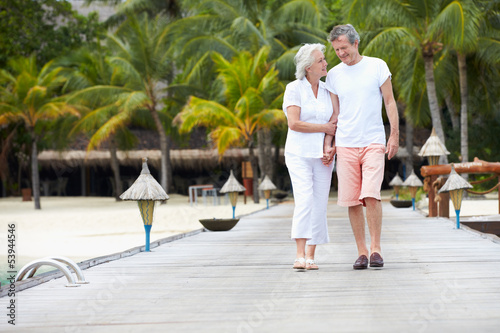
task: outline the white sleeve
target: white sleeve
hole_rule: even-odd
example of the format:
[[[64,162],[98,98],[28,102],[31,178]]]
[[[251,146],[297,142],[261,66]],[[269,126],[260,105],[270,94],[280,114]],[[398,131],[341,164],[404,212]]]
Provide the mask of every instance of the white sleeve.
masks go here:
[[[289,83],[286,87],[283,99],[283,110],[286,116],[287,114],[287,107],[290,106],[294,105],[300,107],[301,107],[301,103],[300,92],[297,86],[296,81]]]
[[[332,93],[336,95],[338,95],[334,87],[334,74],[331,69],[327,74],[326,81],[326,89]]]
[[[380,59],[379,66],[379,87],[380,87],[386,82],[388,78],[392,78],[392,75],[385,61],[384,61]]]

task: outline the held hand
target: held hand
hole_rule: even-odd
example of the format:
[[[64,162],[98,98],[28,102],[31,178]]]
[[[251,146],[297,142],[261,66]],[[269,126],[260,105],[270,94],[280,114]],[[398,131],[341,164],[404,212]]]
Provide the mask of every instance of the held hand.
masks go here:
[[[398,151],[399,145],[399,139],[398,135],[395,135],[391,134],[388,140],[387,144],[386,153],[388,154],[388,158],[389,160],[393,157],[395,156]]]
[[[322,159],[322,163],[326,166],[330,166],[333,161],[334,156],[336,152],[336,148],[334,147],[329,147],[327,148],[326,148]]]
[[[333,136],[334,135],[335,135],[336,130],[337,126],[336,123],[329,122],[325,124],[325,133]]]

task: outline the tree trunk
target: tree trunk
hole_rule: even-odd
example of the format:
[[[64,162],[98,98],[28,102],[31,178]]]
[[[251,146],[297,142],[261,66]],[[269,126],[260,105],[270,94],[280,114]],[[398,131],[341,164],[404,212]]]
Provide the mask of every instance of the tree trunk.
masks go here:
[[[427,94],[428,98],[432,121],[432,123],[437,135],[440,139],[445,146],[445,138],[442,124],[441,119],[441,113],[439,108],[437,96],[436,91],[434,74],[433,67],[433,55],[424,55],[425,67],[425,77],[427,90]],[[448,160],[446,155],[442,155],[442,163],[447,164]]]
[[[461,139],[461,149],[462,163],[468,162],[469,158],[468,157],[468,111],[467,107],[468,99],[467,71],[466,58],[464,54],[458,53],[459,78],[461,99],[460,117]]]
[[[114,183],[115,189],[114,187],[115,197],[116,201],[120,201],[119,197],[122,193],[123,192],[121,179],[120,175],[119,162],[117,156],[117,152],[116,145],[113,139],[110,142],[110,156],[111,166],[114,178]]]
[[[12,141],[16,132],[17,125],[6,138],[2,143],[2,149],[0,153],[0,178],[3,184],[2,189],[2,196],[5,197],[9,194],[7,189],[10,189],[12,181],[11,180],[10,170],[8,161],[8,157],[12,147]]]
[[[277,143],[274,147],[274,157],[273,174],[278,174],[278,172],[277,170],[280,158],[280,145],[278,144]],[[285,184],[277,182],[277,179],[271,179],[276,185],[279,189],[283,188],[283,185]]]
[[[404,180],[410,175],[412,170],[413,170],[413,147],[414,129],[413,125],[410,121],[406,120],[406,148],[409,156],[408,157],[405,162],[405,174],[403,175],[404,179]]]
[[[454,104],[451,97],[451,94],[446,94],[445,100],[446,104],[447,107],[449,111],[453,129],[455,131],[459,131],[459,117]]]
[[[261,172],[261,176],[262,180],[266,175],[271,179],[273,179],[274,169],[274,165],[272,155],[272,150],[271,133],[269,129],[265,128],[258,131],[258,152],[259,156],[258,161]]]
[[[31,160],[32,176],[32,186],[35,208],[36,209],[41,209],[40,196],[40,183],[38,167],[37,150],[37,145],[35,133],[31,132],[32,148]]]
[[[254,203],[258,204],[259,203],[259,199],[258,186],[259,185],[258,180],[259,182],[258,173],[258,162],[254,153],[253,144],[249,144],[249,156],[252,169],[253,177],[253,197]]]
[[[168,177],[169,171],[169,166],[167,162],[168,146],[168,141],[166,133],[160,119],[158,112],[154,109],[150,111],[155,123],[160,139],[161,161],[160,184],[168,194],[168,189],[169,181]]]
[[[172,190],[173,186],[173,177],[171,163],[170,155],[171,149],[171,139],[169,135],[166,135],[167,142],[166,155],[166,159],[167,179],[167,188],[168,190]]]

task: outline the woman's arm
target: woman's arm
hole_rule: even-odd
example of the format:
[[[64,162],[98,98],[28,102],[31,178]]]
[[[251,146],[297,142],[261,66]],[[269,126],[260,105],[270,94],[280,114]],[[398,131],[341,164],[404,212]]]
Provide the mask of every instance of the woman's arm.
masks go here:
[[[334,135],[336,130],[336,125],[330,122],[323,124],[314,124],[306,122],[300,120],[300,107],[294,105],[288,106],[287,110],[288,126],[291,130],[298,132],[307,133],[325,133],[330,135]]]

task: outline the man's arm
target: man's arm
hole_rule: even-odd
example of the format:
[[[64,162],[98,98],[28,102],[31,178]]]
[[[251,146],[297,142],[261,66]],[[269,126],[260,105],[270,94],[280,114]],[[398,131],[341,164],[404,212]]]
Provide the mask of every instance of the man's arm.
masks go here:
[[[387,147],[386,152],[388,155],[388,160],[395,156],[398,150],[399,146],[399,119],[397,107],[396,102],[394,98],[391,80],[389,77],[380,88],[382,93],[387,114],[390,124],[390,135],[387,143]]]
[[[326,134],[324,140],[324,149],[323,164],[328,165],[332,163],[336,151],[334,141],[335,133],[334,135]],[[339,110],[339,103],[338,96],[330,92],[331,99],[333,108],[333,112],[329,122],[335,124],[335,132],[336,130],[336,125],[338,120]]]

